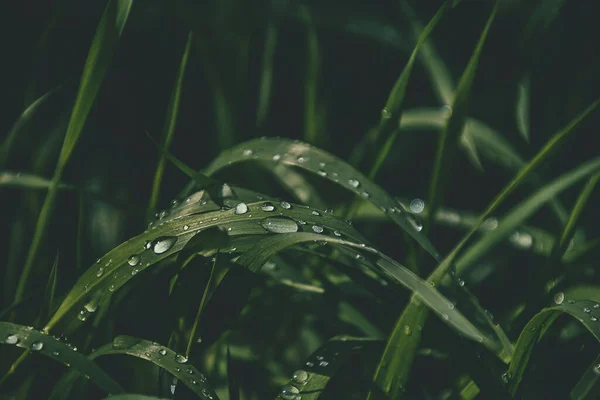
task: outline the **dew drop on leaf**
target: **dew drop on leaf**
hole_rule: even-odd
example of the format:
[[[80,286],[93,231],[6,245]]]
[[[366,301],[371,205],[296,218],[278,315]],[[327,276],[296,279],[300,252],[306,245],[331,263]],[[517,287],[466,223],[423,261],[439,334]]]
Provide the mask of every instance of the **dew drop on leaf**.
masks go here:
[[[285,387],[284,385],[280,391],[279,396],[279,397],[284,400],[295,400],[296,398],[300,393],[299,389],[292,385],[285,385]]]
[[[411,212],[416,213],[416,214],[420,213],[424,210],[425,206],[425,202],[421,199],[420,198],[416,198],[411,201],[409,208],[410,207]]]
[[[356,179],[353,178],[348,180],[348,184],[354,188],[358,188],[360,186],[360,182]]]
[[[36,351],[40,351],[42,350],[44,346],[43,342],[39,341],[34,341],[31,346],[31,350]]]
[[[249,157],[253,155],[254,154],[253,150],[249,149],[245,149],[243,152],[243,154],[244,156]]]
[[[291,209],[292,207],[290,203],[285,201],[281,201],[280,204],[281,207],[287,210]]]
[[[16,344],[19,342],[19,338],[16,335],[12,334],[8,334],[5,339],[5,343],[10,344]]]
[[[180,364],[183,364],[187,362],[188,361],[187,357],[183,356],[184,355],[177,354],[175,357],[175,361]],[[189,370],[188,371],[189,373]]]
[[[270,202],[266,202],[262,204],[261,209],[266,212],[271,212],[275,210],[275,206],[271,203]]]
[[[298,370],[293,373],[292,378],[293,381],[299,384],[305,384],[308,379],[309,376],[307,372],[303,370]]]
[[[265,219],[260,222],[261,226],[270,232],[277,233],[293,233],[298,231],[298,224],[293,220],[289,218],[285,217],[270,217]]]
[[[565,298],[565,296],[563,292],[559,292],[554,296],[554,300],[555,304],[559,305],[563,303]]]
[[[245,214],[247,211],[248,213],[248,206],[244,203],[240,203],[236,205],[235,210],[235,214]]]
[[[128,259],[128,264],[131,266],[135,266],[140,262],[141,258],[139,255],[135,254],[133,255],[131,255]]]
[[[315,233],[322,233],[323,231],[323,227],[319,225],[314,225],[313,224],[312,229]]]
[[[152,249],[155,254],[161,254],[166,252],[172,248],[177,241],[177,237],[169,236],[161,237],[155,239],[152,243]]]

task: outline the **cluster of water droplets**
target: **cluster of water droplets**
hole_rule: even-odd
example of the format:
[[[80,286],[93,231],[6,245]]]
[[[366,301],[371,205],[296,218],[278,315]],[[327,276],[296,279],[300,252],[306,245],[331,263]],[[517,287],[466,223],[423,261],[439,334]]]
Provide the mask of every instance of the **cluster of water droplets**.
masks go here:
[[[309,381],[310,375],[307,371],[303,370],[296,370],[292,375],[290,382],[281,388],[280,392],[278,394],[278,398],[285,400],[301,400],[301,388]]]

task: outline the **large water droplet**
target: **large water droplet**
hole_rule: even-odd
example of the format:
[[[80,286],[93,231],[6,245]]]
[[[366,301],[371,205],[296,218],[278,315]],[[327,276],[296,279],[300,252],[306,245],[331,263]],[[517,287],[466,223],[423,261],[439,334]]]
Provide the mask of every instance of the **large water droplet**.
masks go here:
[[[409,206],[412,213],[420,213],[424,210],[425,206],[425,202],[421,199],[420,198],[416,198],[411,201],[411,202]]]
[[[291,209],[292,207],[290,203],[285,201],[281,201],[280,204],[281,207],[287,210],[287,209]]]
[[[293,381],[299,384],[305,384],[308,379],[309,376],[307,372],[303,370],[298,370],[293,373],[292,378]]]
[[[358,188],[360,186],[360,182],[356,179],[353,178],[348,180],[348,184],[354,188]]]
[[[188,360],[188,358],[182,355],[178,354],[175,357],[175,361],[180,364],[183,364],[187,362]]]
[[[235,214],[245,214],[247,211],[248,213],[248,206],[244,203],[240,203],[236,205],[235,210]]]
[[[39,351],[43,349],[44,345],[41,341],[34,341],[31,346],[31,350],[35,351]]]
[[[319,225],[314,225],[313,224],[312,229],[315,233],[322,233],[323,231],[323,227]]]
[[[177,237],[166,236],[164,237],[160,237],[156,239],[152,243],[152,249],[154,253],[158,254],[162,254],[170,250],[177,241]]]
[[[295,400],[296,398],[300,393],[299,389],[292,385],[286,385],[284,386],[283,386],[279,394],[279,398],[280,397],[284,400]]]
[[[293,233],[298,231],[298,224],[293,220],[289,218],[285,217],[270,217],[265,219],[260,222],[261,226],[267,230],[274,233]]]
[[[262,204],[261,209],[266,212],[271,212],[275,210],[275,206],[271,203],[270,202],[266,202]]]
[[[131,266],[135,266],[140,262],[141,258],[139,255],[133,254],[135,255],[131,255],[128,259],[128,264]]]
[[[8,334],[5,339],[5,343],[9,344],[13,344],[13,345],[18,343],[19,342],[19,338],[15,335],[13,334]]]
[[[554,300],[555,304],[559,305],[562,304],[565,298],[565,296],[563,292],[559,292],[554,296]]]

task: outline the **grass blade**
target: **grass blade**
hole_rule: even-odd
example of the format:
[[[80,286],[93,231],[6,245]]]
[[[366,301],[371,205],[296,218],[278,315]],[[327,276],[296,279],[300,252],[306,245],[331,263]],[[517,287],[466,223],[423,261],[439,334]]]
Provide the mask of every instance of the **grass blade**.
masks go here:
[[[53,178],[38,218],[33,238],[22,273],[17,286],[15,297],[16,301],[22,299],[26,290],[29,277],[32,271],[55,204],[58,185],[64,169],[78,140],[100,87],[102,81],[110,63],[115,46],[124,28],[133,0],[110,0],[105,10],[94,37],[84,68],[75,102]]]
[[[600,387],[598,384],[600,381],[600,354],[589,367],[573,389],[570,394],[570,399],[587,399],[600,397]]]
[[[398,212],[398,204],[396,200],[358,171],[342,160],[324,151],[301,142],[280,138],[266,138],[248,141],[224,152],[209,165],[204,172],[208,175],[212,175],[221,169],[236,163],[250,161],[262,161],[275,162],[304,169],[336,183],[358,195],[386,211],[388,217],[400,226],[412,237],[430,254],[435,258],[439,258],[439,254],[435,248],[423,234],[416,230],[414,226],[403,213]]]
[[[305,117],[305,141],[312,144],[321,144],[324,142],[323,137],[319,135],[320,127],[318,112],[318,85],[320,57],[319,52],[320,54],[317,32],[310,15],[306,9],[301,8],[302,17],[305,22],[307,38],[307,54],[306,75],[304,83]]]
[[[47,283],[46,288],[39,315],[37,320],[41,322],[47,319],[47,318],[53,310],[53,306],[55,299],[55,295],[58,278],[58,269],[59,255],[57,254],[51,269],[50,275]]]
[[[168,149],[173,139],[177,123],[181,93],[184,78],[189,56],[193,41],[193,34],[190,30],[187,40],[184,52],[181,59],[174,85],[172,89],[171,96],[165,119],[161,144],[161,148]],[[163,152],[159,158],[154,178],[152,191],[148,208],[153,211],[156,207],[159,199],[160,187],[166,164],[166,157]]]
[[[521,135],[528,143],[530,140],[530,124],[529,120],[530,116],[530,81],[529,76],[525,75],[518,84],[517,89],[517,97],[515,113],[516,117],[516,122],[518,130]]]
[[[270,103],[272,87],[274,57],[277,40],[277,28],[274,22],[272,21],[268,24],[265,36],[264,50],[262,60],[262,67],[260,81],[256,122],[257,129],[263,127],[266,118],[270,107]]]
[[[350,358],[358,355],[363,357],[376,350],[382,344],[381,340],[365,338],[359,338],[344,336],[336,336],[328,341],[318,349],[308,358],[303,366],[298,370],[294,372],[292,377],[286,385],[281,388],[277,399],[286,398],[293,398],[290,396],[297,395],[304,400],[315,400],[319,398],[330,380],[337,372]]]
[[[458,145],[458,140],[467,119],[468,105],[471,89],[476,73],[480,56],[490,28],[497,12],[497,3],[494,7],[480,36],[476,47],[467,66],[462,75],[457,87],[456,96],[452,104],[452,113],[440,134],[429,192],[429,203],[432,215],[434,214],[442,202],[447,178],[445,171],[449,170],[453,160],[453,156]],[[430,225],[431,219],[427,219],[426,228]]]
[[[77,352],[69,345],[42,332],[33,329],[33,328],[6,322],[0,322],[0,337],[2,337],[2,343],[9,345],[13,345],[50,358],[63,364],[79,374],[89,377],[93,381],[101,388],[109,393],[115,394],[124,392],[123,388],[111,378],[91,360],[84,355]],[[1,379],[3,380],[10,375],[10,371]]]
[[[600,341],[600,324],[597,322],[600,317],[600,304],[587,300],[573,301],[575,300],[569,300],[561,304],[546,308],[541,311],[532,318],[523,329],[520,335],[516,345],[514,357],[510,365],[507,375],[509,390],[513,396],[516,394],[524,375],[534,347],[548,331],[553,322],[563,313],[570,315],[580,322],[590,331],[596,339]]]

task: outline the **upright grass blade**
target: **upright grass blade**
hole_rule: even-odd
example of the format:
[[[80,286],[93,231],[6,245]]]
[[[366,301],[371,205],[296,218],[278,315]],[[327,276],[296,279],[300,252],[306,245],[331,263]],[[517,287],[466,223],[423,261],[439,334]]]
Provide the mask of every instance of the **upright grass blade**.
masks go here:
[[[161,148],[168,149],[173,139],[179,112],[179,107],[183,82],[190,52],[192,47],[193,38],[193,34],[190,30],[187,40],[184,52],[181,59],[174,85],[172,89],[171,96],[165,119],[161,144]],[[148,208],[153,211],[156,207],[159,199],[161,181],[167,161],[165,155],[161,154],[159,158],[154,178],[152,191]]]
[[[496,3],[480,36],[477,45],[465,70],[457,86],[456,95],[452,104],[452,113],[440,134],[429,192],[429,203],[432,215],[434,214],[442,202],[444,190],[445,190],[448,172],[451,168],[454,154],[458,145],[458,140],[467,119],[468,105],[471,89],[477,69],[480,55],[488,33],[497,12],[497,3]],[[431,218],[428,218],[425,228],[430,226]]]
[[[584,178],[593,174],[597,174],[600,169],[600,156],[585,163],[571,171],[562,175],[513,208],[504,218],[502,218],[496,229],[484,235],[461,255],[456,261],[456,270],[459,275],[463,274],[469,266],[471,266],[485,254],[489,252],[493,247],[513,233],[517,227],[521,224],[551,198],[575,183]],[[574,227],[570,227],[571,232]]]
[[[570,394],[570,398],[578,400],[581,399],[585,399],[600,398],[600,354],[589,367],[573,389]]]
[[[530,80],[528,75],[525,75],[520,81],[517,87],[517,98],[515,112],[517,128],[522,137],[529,143],[530,138],[530,121],[529,123],[530,115]]]
[[[523,378],[534,347],[548,331],[553,322],[563,313],[570,315],[583,324],[596,339],[600,341],[600,304],[587,300],[573,301],[575,300],[569,300],[561,304],[546,308],[541,311],[531,319],[523,329],[517,342],[514,357],[510,364],[507,375],[509,389],[512,395],[515,395]]]
[[[266,138],[250,140],[224,152],[215,159],[204,171],[208,175],[212,175],[221,169],[236,163],[250,161],[262,161],[275,162],[304,169],[331,181],[355,193],[384,210],[388,216],[412,237],[430,254],[435,258],[439,259],[439,254],[435,248],[423,234],[416,230],[414,226],[403,213],[399,212],[397,201],[382,189],[344,161],[324,151],[301,142],[280,138]]]
[[[59,255],[58,252],[53,263],[47,284],[43,300],[41,309],[37,319],[39,322],[44,321],[48,318],[53,310],[53,305],[55,301],[55,297],[56,287],[58,279],[58,271]]]
[[[370,353],[377,350],[381,345],[383,341],[377,339],[359,338],[344,336],[336,336],[328,341],[313,353],[299,369],[295,371],[287,384],[282,387],[278,395],[277,399],[290,398],[295,395],[304,400],[316,400],[321,396],[330,380],[351,357],[360,356],[366,356]]]
[[[277,42],[277,27],[274,21],[270,21],[266,29],[260,81],[256,122],[257,128],[262,128],[268,113],[270,105],[271,94],[272,88],[274,56]]]
[[[62,89],[62,85],[61,85],[47,92],[37,99],[26,108],[13,125],[0,146],[0,168],[4,167],[7,161],[17,137],[22,134],[23,130],[30,122],[39,109],[54,95]]]
[[[306,76],[304,81],[305,119],[305,140],[314,145],[323,143],[323,138],[319,135],[320,125],[318,115],[318,87],[320,57],[319,52],[320,54],[317,32],[310,15],[306,9],[302,8],[302,13],[306,28],[307,39]]]
[[[91,360],[86,356],[75,351],[71,346],[53,337],[29,327],[5,322],[0,322],[0,335],[3,344],[16,346],[25,349],[29,352],[36,353],[50,358],[72,368],[72,371],[87,377],[93,381],[101,388],[109,393],[115,394],[124,392],[120,385],[111,378]],[[7,373],[2,379],[2,381],[11,374]]]
[[[32,271],[52,213],[54,208],[58,186],[63,172],[82,131],[112,57],[117,42],[124,28],[133,0],[110,0],[101,19],[88,54],[75,102],[53,178],[38,218],[33,238],[23,270],[17,286],[15,297],[16,301],[22,299],[26,291],[28,282]]]
[[[399,131],[393,125],[392,121],[400,121],[407,87],[415,61],[421,47],[445,12],[449,5],[447,0],[435,14],[421,33],[413,51],[406,65],[402,71],[389,95],[385,106],[382,111],[379,126],[374,137],[374,148],[379,150],[372,167],[368,175],[370,179],[374,179],[378,171],[388,155],[395,141]],[[383,135],[384,143],[379,143]],[[391,131],[388,129],[392,127]]]

